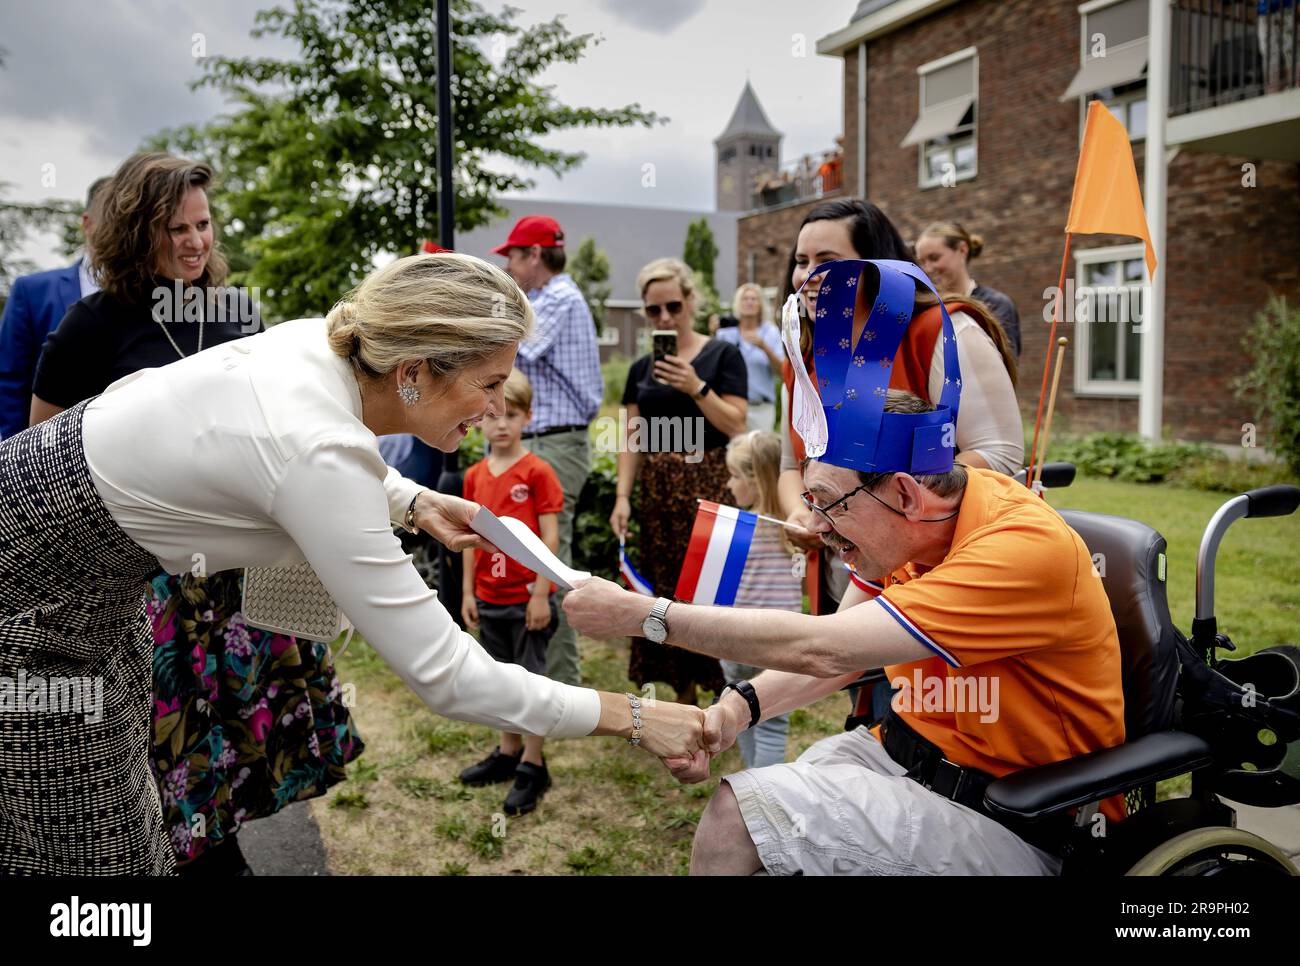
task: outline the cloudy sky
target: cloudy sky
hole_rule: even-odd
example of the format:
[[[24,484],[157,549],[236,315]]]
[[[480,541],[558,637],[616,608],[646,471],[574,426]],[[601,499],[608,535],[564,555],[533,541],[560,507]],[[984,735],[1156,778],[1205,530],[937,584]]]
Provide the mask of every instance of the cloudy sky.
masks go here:
[[[556,66],[541,77],[564,103],[610,108],[634,102],[671,119],[655,129],[576,130],[553,135],[547,143],[588,154],[584,164],[561,179],[541,172],[529,197],[711,210],[714,201],[713,140],[726,125],[747,77],[774,125],[785,134],[782,150],[785,159],[830,147],[842,127],[841,65],[836,59],[816,55],[815,40],[847,24],[858,0],[554,0],[513,0],[523,26],[563,14],[571,33],[593,33],[602,39],[578,64]],[[201,73],[193,53],[195,34],[202,34],[208,55],[291,55],[294,49],[279,37],[250,38],[255,12],[274,5],[274,0],[223,0],[219,4],[179,0],[0,0],[0,47],[7,49],[6,67],[0,70],[0,181],[10,182],[9,200],[81,196],[93,178],[109,172],[146,137],[164,127],[211,118],[224,108],[220,94],[188,87]],[[22,253],[43,268],[60,264],[51,239],[33,237]],[[642,164],[656,164],[656,186],[642,187]],[[480,0],[487,9],[501,9],[498,0]]]

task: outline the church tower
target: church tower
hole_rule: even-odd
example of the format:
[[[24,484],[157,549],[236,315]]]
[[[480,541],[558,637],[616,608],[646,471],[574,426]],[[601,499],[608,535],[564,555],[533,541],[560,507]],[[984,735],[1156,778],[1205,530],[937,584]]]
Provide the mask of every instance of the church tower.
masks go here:
[[[782,135],[769,122],[750,84],[747,80],[729,123],[723,133],[715,139],[716,209],[720,211],[747,211],[755,208],[753,199],[756,177],[762,173],[774,173],[779,167]]]

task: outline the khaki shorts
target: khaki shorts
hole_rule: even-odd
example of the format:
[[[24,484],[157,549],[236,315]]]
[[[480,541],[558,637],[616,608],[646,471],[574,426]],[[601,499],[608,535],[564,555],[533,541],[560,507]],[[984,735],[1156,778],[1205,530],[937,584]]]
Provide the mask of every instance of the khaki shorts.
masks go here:
[[[749,770],[726,776],[738,801],[743,818],[766,871],[771,874],[904,875],[1056,875],[1061,862],[1027,843],[996,821],[933,793],[908,777],[865,726],[818,741],[794,762]]]

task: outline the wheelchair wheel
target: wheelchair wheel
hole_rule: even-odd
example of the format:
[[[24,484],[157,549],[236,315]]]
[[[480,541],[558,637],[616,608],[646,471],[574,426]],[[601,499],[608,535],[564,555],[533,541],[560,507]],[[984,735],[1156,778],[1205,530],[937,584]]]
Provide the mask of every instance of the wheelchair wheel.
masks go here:
[[[1258,836],[1240,829],[1221,827],[1204,827],[1183,833],[1162,843],[1136,863],[1127,874],[1133,876],[1219,876],[1228,878],[1290,876],[1300,875],[1294,864],[1278,848]]]

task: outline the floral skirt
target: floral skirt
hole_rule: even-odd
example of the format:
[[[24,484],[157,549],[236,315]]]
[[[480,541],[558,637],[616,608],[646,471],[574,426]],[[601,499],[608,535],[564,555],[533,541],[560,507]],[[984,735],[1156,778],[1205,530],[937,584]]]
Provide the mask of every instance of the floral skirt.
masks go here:
[[[241,613],[242,571],[226,571],[203,578],[157,574],[148,587],[148,610],[154,634],[152,766],[160,788],[166,828],[178,861],[194,859],[250,820],[271,815],[290,802],[315,797],[345,778],[344,765],[358,756],[364,747],[346,708],[328,645],[247,627]]]
[[[706,451],[702,461],[688,464],[681,453],[658,453],[647,456],[641,467],[638,518],[640,529],[641,572],[657,594],[672,599],[682,567],[700,499],[723,503],[731,503],[726,484],[729,474],[725,461],[725,447]],[[657,644],[640,637],[632,637],[629,678],[639,686],[652,681],[665,682],[680,694],[694,681],[701,689],[717,691],[725,684],[719,660],[665,644]]]

